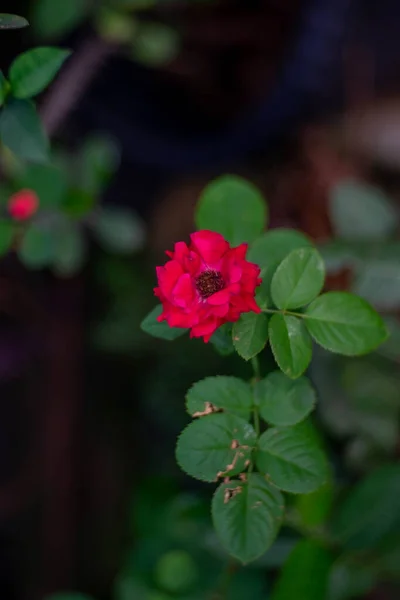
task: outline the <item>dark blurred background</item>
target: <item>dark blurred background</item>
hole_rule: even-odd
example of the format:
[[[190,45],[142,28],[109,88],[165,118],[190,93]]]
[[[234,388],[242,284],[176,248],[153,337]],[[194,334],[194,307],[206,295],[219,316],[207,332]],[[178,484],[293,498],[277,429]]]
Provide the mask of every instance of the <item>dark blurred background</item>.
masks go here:
[[[78,590],[99,600],[153,600],[210,598],[226,559],[213,536],[207,507],[212,491],[181,474],[174,460],[175,438],[187,421],[183,398],[190,384],[204,376],[219,373],[247,374],[247,366],[232,358],[221,358],[197,340],[171,343],[149,340],[138,325],[153,304],[154,268],[167,248],[193,230],[193,208],[204,185],[220,173],[237,173],[252,180],[265,193],[271,211],[271,226],[299,227],[324,248],[330,271],[328,289],[356,289],[386,315],[394,334],[381,352],[352,362],[317,354],[311,372],[321,400],[317,415],[338,480],[335,498],[376,467],[396,462],[399,456],[400,260],[397,223],[375,239],[374,254],[368,254],[371,244],[358,245],[357,225],[374,218],[362,204],[354,219],[354,238],[341,236],[340,217],[332,218],[330,201],[335,187],[350,177],[388,197],[397,215],[400,193],[400,5],[398,0],[154,0],[15,0],[2,3],[1,10],[25,15],[31,22],[29,29],[2,32],[2,71],[18,53],[37,44],[72,47],[74,54],[51,87],[39,100],[40,111],[55,147],[73,155],[87,136],[97,132],[111,136],[121,150],[121,163],[103,198],[106,204],[130,207],[144,220],[145,248],[123,259],[92,244],[87,265],[78,276],[62,279],[45,272],[28,272],[11,256],[0,263],[0,383],[1,389],[0,452],[0,596],[6,600],[38,600],[58,591]],[[391,555],[391,567],[368,571],[364,559],[353,568],[340,556],[332,575],[327,600],[392,600],[400,594],[395,575],[399,561]],[[229,592],[229,600],[268,598],[273,579],[299,534],[287,528],[274,548],[253,567],[238,572]],[[264,356],[265,367],[273,364],[270,356]]]

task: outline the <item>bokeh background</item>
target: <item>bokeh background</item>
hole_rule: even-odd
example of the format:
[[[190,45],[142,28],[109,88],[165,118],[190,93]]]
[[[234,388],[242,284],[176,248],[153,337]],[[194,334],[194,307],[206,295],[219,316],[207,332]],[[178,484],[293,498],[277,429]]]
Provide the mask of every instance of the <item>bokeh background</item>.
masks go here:
[[[87,259],[73,276],[55,275],[46,269],[28,268],[12,255],[1,260],[0,323],[0,596],[6,600],[40,600],[56,592],[78,591],[99,600],[134,600],[267,599],[283,563],[301,534],[316,535],[325,524],[335,533],[335,520],[351,524],[345,543],[337,548],[322,585],[311,591],[302,583],[302,573],[322,573],[317,556],[298,566],[296,594],[278,600],[391,600],[399,597],[400,561],[400,417],[400,242],[398,237],[400,183],[400,5],[394,0],[15,0],[2,3],[1,9],[28,17],[30,28],[2,33],[1,69],[5,71],[17,53],[36,45],[58,45],[74,52],[51,87],[39,99],[39,108],[59,161],[80,162],[82,147],[101,148],[102,185],[96,191],[98,202],[129,215],[130,227],[125,245],[122,219],[88,244]],[[175,439],[187,421],[183,395],[193,382],[209,374],[249,374],[248,366],[233,356],[223,357],[197,340],[180,339],[173,343],[151,339],[140,330],[140,322],[153,306],[154,267],[176,240],[185,239],[193,228],[193,210],[202,189],[212,178],[231,172],[250,179],[263,191],[271,212],[270,227],[299,227],[319,245],[329,267],[327,289],[351,289],[368,299],[385,317],[392,332],[390,340],[371,356],[350,360],[317,351],[309,373],[320,397],[316,417],[333,467],[334,482],[319,493],[292,502],[294,518],[283,529],[274,547],[251,567],[235,570],[223,596],[218,592],[227,558],[212,530],[209,509],[212,487],[191,481],[174,463]],[[264,368],[273,366],[272,357],[265,353]]]

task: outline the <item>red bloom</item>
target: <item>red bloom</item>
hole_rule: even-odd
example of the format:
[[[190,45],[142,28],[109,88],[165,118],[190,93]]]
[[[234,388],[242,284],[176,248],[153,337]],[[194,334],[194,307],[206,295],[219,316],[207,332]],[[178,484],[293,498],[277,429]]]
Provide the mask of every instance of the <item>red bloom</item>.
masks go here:
[[[39,204],[39,199],[36,193],[29,189],[24,189],[10,196],[8,203],[8,209],[12,217],[16,220],[25,220],[29,218],[37,211]]]
[[[228,242],[220,234],[206,230],[191,234],[191,243],[177,242],[173,252],[165,252],[171,259],[162,267],[157,267],[158,287],[154,288],[155,295],[160,299],[163,306],[163,312],[157,320],[161,321],[166,320],[171,327],[191,328],[191,337],[202,337],[206,343],[218,327],[227,322],[236,322],[242,313],[252,311],[261,312],[254,299],[255,289],[261,283],[259,266],[245,260],[247,244],[242,244],[235,248],[231,248]]]

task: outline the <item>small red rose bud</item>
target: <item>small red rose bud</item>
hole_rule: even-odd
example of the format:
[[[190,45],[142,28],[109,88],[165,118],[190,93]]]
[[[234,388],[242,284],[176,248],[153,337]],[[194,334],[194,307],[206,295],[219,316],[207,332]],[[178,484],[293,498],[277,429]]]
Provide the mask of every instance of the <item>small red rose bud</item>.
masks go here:
[[[37,211],[39,204],[39,199],[36,193],[29,189],[24,189],[10,196],[8,203],[8,208],[9,212],[14,219],[20,221],[28,219]]]

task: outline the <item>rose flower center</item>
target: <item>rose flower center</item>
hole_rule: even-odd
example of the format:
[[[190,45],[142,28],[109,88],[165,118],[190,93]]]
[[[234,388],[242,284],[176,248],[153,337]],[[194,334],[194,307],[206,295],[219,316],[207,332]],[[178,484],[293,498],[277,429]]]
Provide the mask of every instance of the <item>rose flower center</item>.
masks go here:
[[[205,299],[209,297],[215,293],[223,289],[225,284],[221,273],[213,270],[209,270],[205,271],[198,276],[195,281],[196,287],[200,294],[203,299]]]

